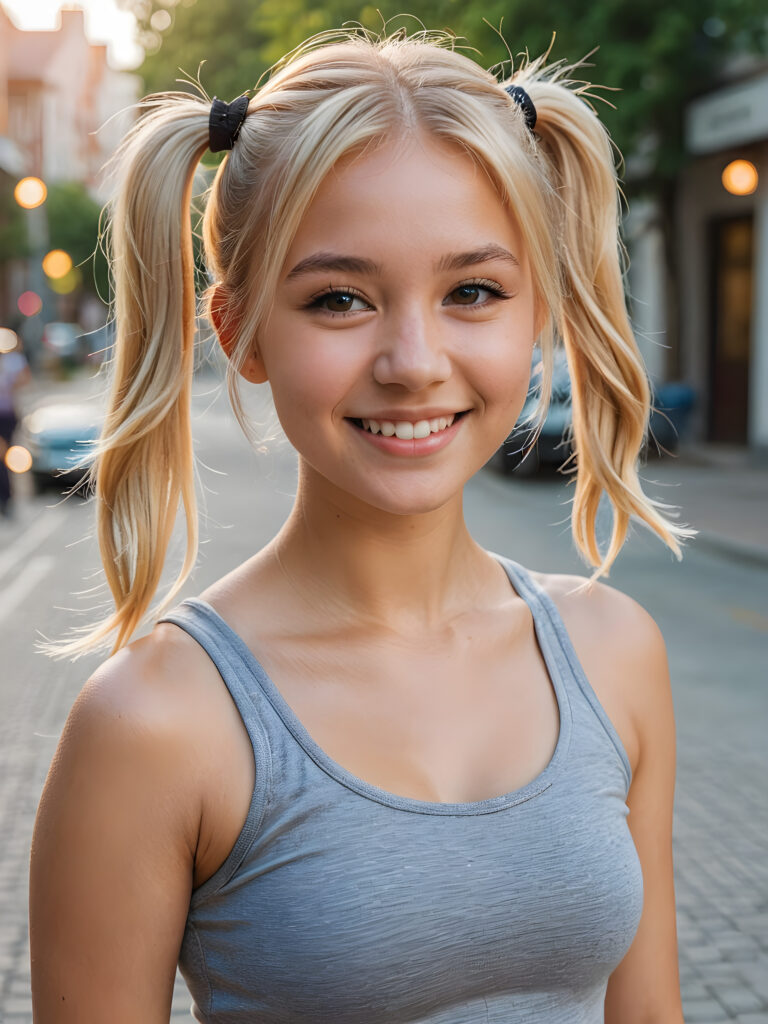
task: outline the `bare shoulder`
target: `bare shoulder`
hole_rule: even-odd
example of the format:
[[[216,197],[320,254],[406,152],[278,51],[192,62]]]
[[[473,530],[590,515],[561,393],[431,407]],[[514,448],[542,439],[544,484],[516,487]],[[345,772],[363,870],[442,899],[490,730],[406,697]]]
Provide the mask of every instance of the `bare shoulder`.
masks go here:
[[[605,646],[619,658],[645,659],[657,657],[664,652],[664,640],[656,622],[643,606],[629,596],[602,582],[591,583],[588,578],[574,575],[546,574],[533,574],[535,578],[556,605],[569,631],[575,630],[582,642],[595,642]]]
[[[637,765],[646,733],[661,716],[671,717],[670,685],[665,642],[659,627],[651,615],[634,599],[604,583],[591,583],[581,576],[533,573],[535,579],[556,605],[586,675],[623,741],[633,768]]]
[[[134,790],[145,784],[156,794],[163,791],[190,825],[199,819],[200,782],[204,777],[206,744],[202,742],[210,722],[212,695],[216,694],[215,669],[190,637],[171,625],[161,624],[148,636],[134,642],[103,663],[86,682],[71,711],[61,739],[57,760],[82,761],[95,773],[106,779],[122,765],[130,772]]]
[[[103,663],[86,682],[69,714],[50,770],[38,820],[39,832],[63,815],[76,822],[85,814],[102,822],[96,830],[123,830],[126,836],[144,835],[143,851],[158,843],[197,885],[216,870],[236,838],[249,803],[253,781],[253,759],[248,737],[238,712],[217,669],[197,642],[177,626],[162,622],[148,636],[134,642]]]
[[[86,682],[69,715],[53,765],[81,763],[106,782],[112,772],[116,785],[125,769],[132,793],[147,790],[147,799],[168,804],[176,828],[200,858],[201,832],[222,824],[217,815],[229,810],[228,800],[221,800],[220,788],[233,793],[248,785],[251,771],[250,748],[241,718],[217,669],[200,645],[182,629],[170,623],[159,623],[149,635],[132,643],[103,663]],[[225,778],[230,770],[235,779]]]
[[[87,681],[74,704],[71,719],[74,726],[84,728],[91,724],[144,738],[148,743],[158,740],[166,743],[176,736],[180,742],[194,739],[196,732],[205,722],[208,700],[212,691],[211,677],[216,675],[215,669],[195,642],[179,629],[167,624],[160,624],[147,636],[132,643],[104,662]]]

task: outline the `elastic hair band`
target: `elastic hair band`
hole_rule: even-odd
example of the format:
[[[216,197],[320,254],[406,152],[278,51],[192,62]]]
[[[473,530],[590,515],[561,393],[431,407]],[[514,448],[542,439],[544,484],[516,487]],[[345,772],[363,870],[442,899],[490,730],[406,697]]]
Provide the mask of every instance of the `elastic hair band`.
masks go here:
[[[233,149],[234,144],[239,135],[248,110],[249,98],[245,93],[228,104],[214,96],[209,117],[209,149],[214,153]]]
[[[527,128],[533,133],[537,120],[537,112],[534,104],[526,90],[520,86],[516,85],[509,85],[504,88],[512,99],[522,110]]]

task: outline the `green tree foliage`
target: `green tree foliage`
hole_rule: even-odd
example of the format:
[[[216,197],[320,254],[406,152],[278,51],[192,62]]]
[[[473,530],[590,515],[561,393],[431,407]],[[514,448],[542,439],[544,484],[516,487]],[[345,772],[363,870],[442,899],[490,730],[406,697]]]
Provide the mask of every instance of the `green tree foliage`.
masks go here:
[[[353,22],[380,31],[385,20],[395,17],[402,9],[392,0],[374,5],[361,4],[358,0],[323,0],[318,4],[302,0],[216,0],[215,4],[202,0],[120,0],[121,6],[133,10],[138,22],[138,39],[147,49],[147,56],[141,70],[147,92],[179,88],[179,78],[196,78],[200,68],[200,80],[207,92],[229,99],[256,85],[262,74],[286,53],[312,34]],[[418,17],[430,28],[448,28],[462,5],[460,0],[418,0]],[[416,19],[404,17],[397,23],[419,25]],[[152,26],[167,24],[168,28],[161,32]]]
[[[71,256],[74,264],[81,269],[83,287],[104,299],[108,297],[109,288],[107,262],[99,246],[99,230],[101,209],[98,203],[92,199],[83,185],[76,182],[52,184],[49,188],[46,204],[48,219],[50,248],[64,250]]]
[[[210,93],[229,99],[254,86],[264,66],[261,53],[269,40],[262,23],[261,4],[234,0],[203,1],[192,6],[174,5],[169,11],[164,4],[130,0],[122,5],[134,9],[139,23],[139,41],[149,48],[141,72],[147,92],[180,88],[178,79],[186,77],[196,78],[202,61],[201,83]],[[152,18],[158,14],[166,14],[171,17],[170,27],[161,35],[152,28]],[[151,51],[162,39],[162,44],[156,52]]]
[[[505,37],[513,51],[527,47],[532,56],[546,50],[556,32],[551,59],[577,62],[593,51],[588,67],[576,74],[614,90],[602,94],[616,109],[600,104],[600,113],[623,154],[638,157],[628,183],[630,189],[656,192],[675,177],[685,159],[683,115],[689,100],[719,85],[729,58],[768,51],[768,13],[764,0],[674,0],[595,0],[590,4],[574,4],[569,0],[543,0],[535,6],[512,0],[484,0],[484,13],[490,24],[497,26],[503,18]],[[495,42],[487,26],[480,29],[477,46],[488,51]],[[470,30],[465,20],[461,29]]]

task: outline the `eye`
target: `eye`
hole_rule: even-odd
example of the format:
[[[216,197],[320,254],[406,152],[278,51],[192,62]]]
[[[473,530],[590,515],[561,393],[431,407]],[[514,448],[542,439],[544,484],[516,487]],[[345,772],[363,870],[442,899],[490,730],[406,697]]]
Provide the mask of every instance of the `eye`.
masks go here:
[[[481,293],[485,290],[476,285],[462,285],[451,293],[452,300],[459,304],[467,304],[465,305],[477,304],[480,300]]]
[[[366,302],[356,293],[347,289],[326,291],[314,297],[310,302],[310,308],[319,309],[336,314],[341,314],[360,311],[370,308]]]
[[[495,298],[504,299],[511,297],[498,285],[489,281],[476,282],[467,282],[452,290],[447,297],[444,304],[452,303],[457,305],[472,306],[481,306]]]

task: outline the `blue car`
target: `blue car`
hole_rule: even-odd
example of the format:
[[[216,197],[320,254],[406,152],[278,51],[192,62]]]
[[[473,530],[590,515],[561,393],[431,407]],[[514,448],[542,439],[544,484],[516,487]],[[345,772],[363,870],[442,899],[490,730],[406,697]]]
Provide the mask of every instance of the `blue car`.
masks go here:
[[[31,472],[36,491],[52,487],[62,490],[81,487],[85,481],[86,472],[79,464],[101,434],[103,415],[100,408],[92,402],[53,403],[40,406],[24,416],[15,437],[16,443],[26,448],[32,457]]]

